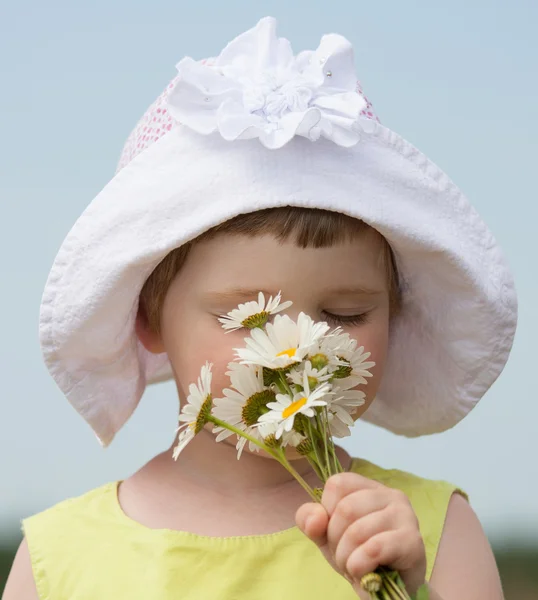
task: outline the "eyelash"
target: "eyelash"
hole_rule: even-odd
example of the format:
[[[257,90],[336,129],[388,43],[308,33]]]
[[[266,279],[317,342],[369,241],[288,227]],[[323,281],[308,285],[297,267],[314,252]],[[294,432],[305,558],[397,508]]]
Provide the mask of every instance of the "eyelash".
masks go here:
[[[339,315],[334,315],[325,311],[322,311],[322,315],[329,324],[339,325],[342,326],[342,325],[355,326],[366,323],[368,320],[368,314],[366,313],[358,315],[343,316]]]
[[[337,326],[357,326],[368,322],[369,318],[368,313],[365,313],[357,315],[351,315],[347,316],[335,315],[326,311],[321,311],[321,314],[325,321],[329,324]],[[243,332],[248,332],[249,330],[245,328],[241,328],[236,331]],[[214,315],[217,317],[221,317],[220,313],[219,315]]]

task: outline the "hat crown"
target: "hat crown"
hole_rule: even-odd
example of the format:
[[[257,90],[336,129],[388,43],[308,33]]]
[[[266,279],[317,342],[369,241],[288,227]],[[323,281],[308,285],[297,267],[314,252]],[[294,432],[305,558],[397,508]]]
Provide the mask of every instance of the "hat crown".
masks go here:
[[[294,57],[288,40],[276,37],[276,22],[271,16],[260,20],[256,26],[240,35],[227,45],[219,56],[199,61],[186,57],[177,64],[178,73],[146,111],[129,136],[122,151],[116,172],[118,172],[139,154],[180,123],[206,135],[218,131],[227,140],[258,137],[263,145],[270,148],[280,148],[295,135],[301,135],[314,141],[321,136],[331,139],[339,145],[354,145],[359,140],[359,131],[354,126],[359,117],[379,121],[371,103],[366,97],[355,73],[351,44],[344,37],[334,34],[324,35],[316,51],[303,51]]]

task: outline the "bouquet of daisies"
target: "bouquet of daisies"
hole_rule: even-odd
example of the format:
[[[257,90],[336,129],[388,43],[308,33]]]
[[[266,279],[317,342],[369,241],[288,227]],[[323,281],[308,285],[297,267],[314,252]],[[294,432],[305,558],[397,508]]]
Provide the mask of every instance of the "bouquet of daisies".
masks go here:
[[[285,449],[290,446],[307,459],[323,484],[333,475],[344,471],[336,455],[333,437],[341,438],[350,435],[354,412],[365,402],[365,393],[355,388],[365,384],[375,363],[368,360],[371,354],[340,328],[331,329],[327,323],[314,321],[301,311],[296,322],[281,312],[291,306],[291,302],[282,302],[280,293],[266,302],[261,291],[257,300],[242,304],[218,320],[227,332],[243,329],[249,331],[244,347],[235,349],[235,360],[228,365],[229,388],[223,390],[223,398],[213,398],[211,391],[212,365],[206,362],[196,383],[189,386],[189,396],[179,416],[178,442],[173,455],[176,460],[182,450],[207,423],[213,423],[217,442],[233,435],[237,436],[238,460],[247,442],[251,451],[263,450],[280,462],[297,480],[314,501],[321,501],[322,488],[312,489],[287,459]],[[366,575],[361,582],[372,598],[409,599],[398,573],[381,568],[374,573]]]

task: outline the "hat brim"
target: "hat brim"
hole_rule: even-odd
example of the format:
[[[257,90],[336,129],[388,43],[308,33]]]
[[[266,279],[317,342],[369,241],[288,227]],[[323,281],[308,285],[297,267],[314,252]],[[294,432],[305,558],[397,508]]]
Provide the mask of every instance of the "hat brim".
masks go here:
[[[289,205],[327,209],[359,218],[378,230],[393,247],[402,281],[403,308],[392,324],[388,360],[377,398],[363,418],[400,435],[415,436],[443,431],[455,425],[471,410],[500,374],[509,356],[517,321],[517,302],[512,277],[500,249],[486,225],[459,190],[442,171],[407,141],[379,123],[371,122],[357,145],[346,149],[323,139],[313,142],[297,137],[277,151],[265,149],[257,140],[227,142],[217,135],[201,136],[179,124],[126,165],[94,199],[69,232],[56,257],[44,290],[40,318],[40,338],[45,362],[54,379],[73,406],[85,418],[103,444],[107,446],[137,406],[147,384],[173,376],[166,355],[150,355],[137,339],[134,328],[140,290],[150,273],[168,253],[212,227],[235,216],[265,208]]]

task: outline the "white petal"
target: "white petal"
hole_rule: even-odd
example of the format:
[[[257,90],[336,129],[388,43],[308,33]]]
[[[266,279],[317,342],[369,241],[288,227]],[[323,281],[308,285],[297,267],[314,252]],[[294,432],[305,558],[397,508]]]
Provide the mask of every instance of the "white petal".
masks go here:
[[[217,436],[216,438],[216,442],[219,442],[233,435],[233,432],[227,429],[223,429]]]
[[[179,455],[186,446],[194,437],[194,431],[190,428],[186,428],[180,435],[178,439],[178,444],[174,449],[173,456],[176,461]]]
[[[238,450],[237,459],[239,460],[244,448],[247,438],[242,437],[241,436],[236,445],[236,449]]]
[[[286,419],[284,423],[284,430],[287,432],[291,431],[293,427],[294,423],[294,416],[296,415],[293,415],[293,416]]]
[[[273,314],[280,312],[287,309],[288,308],[293,305],[293,301],[286,301],[281,303],[276,307],[274,308],[270,311],[272,315]]]
[[[354,426],[354,421],[346,410],[341,407],[337,405],[335,405],[333,409],[339,419],[346,424],[350,426]]]

